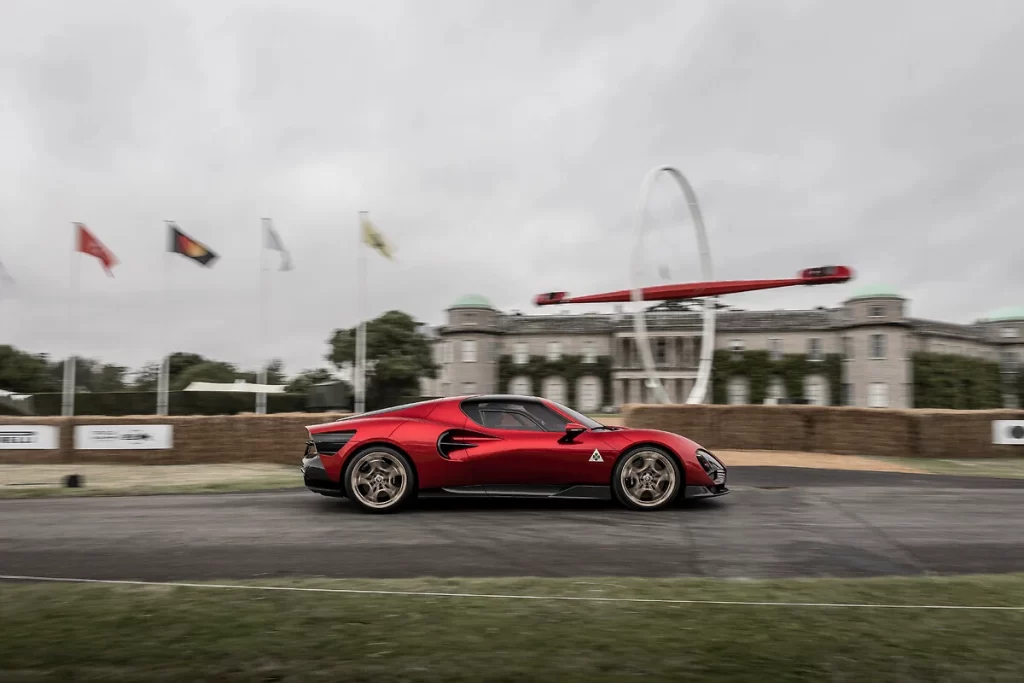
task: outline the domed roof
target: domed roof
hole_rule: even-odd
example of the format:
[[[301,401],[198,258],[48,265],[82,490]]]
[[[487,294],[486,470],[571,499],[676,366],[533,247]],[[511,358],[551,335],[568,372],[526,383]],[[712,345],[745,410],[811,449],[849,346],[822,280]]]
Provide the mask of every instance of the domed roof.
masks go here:
[[[879,284],[865,286],[855,292],[849,299],[866,298],[904,298],[890,286]]]
[[[457,299],[448,309],[463,308],[480,308],[493,309],[494,307],[490,301],[484,296],[477,294],[467,294]]]
[[[979,319],[983,322],[1010,321],[1017,320],[1024,320],[1024,306],[1012,306],[991,311]]]

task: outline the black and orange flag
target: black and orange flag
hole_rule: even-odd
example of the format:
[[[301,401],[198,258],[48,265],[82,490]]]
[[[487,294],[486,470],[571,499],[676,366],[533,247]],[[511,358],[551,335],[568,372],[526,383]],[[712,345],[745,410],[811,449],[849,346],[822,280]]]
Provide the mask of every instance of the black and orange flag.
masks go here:
[[[170,234],[170,240],[169,251],[173,253],[177,253],[191,259],[204,266],[210,266],[218,257],[217,253],[212,252],[209,248],[190,237],[181,231],[175,223],[168,223]]]

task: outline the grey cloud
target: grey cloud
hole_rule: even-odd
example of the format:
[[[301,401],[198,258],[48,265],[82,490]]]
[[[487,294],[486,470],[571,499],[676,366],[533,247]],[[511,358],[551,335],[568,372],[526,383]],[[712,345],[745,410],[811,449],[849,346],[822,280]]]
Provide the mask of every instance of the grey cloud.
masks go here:
[[[625,287],[640,180],[657,163],[677,164],[695,185],[708,222],[717,277],[770,277],[825,263],[851,263],[866,281],[886,281],[912,297],[915,314],[961,321],[1024,298],[1024,269],[1019,268],[1024,97],[1015,86],[1024,54],[1024,8],[1012,1],[967,5],[943,2],[789,3],[556,2],[491,5],[474,2],[222,2],[16,3],[0,31],[0,88],[11,96],[0,107],[0,133],[9,152],[0,161],[3,236],[0,257],[21,283],[19,301],[3,301],[6,341],[60,355],[71,350],[137,366],[172,348],[194,350],[252,366],[271,355],[284,358],[290,371],[320,363],[331,328],[355,324],[356,214],[366,208],[399,250],[395,265],[368,253],[372,315],[393,307],[439,323],[444,306],[466,291],[482,292],[502,307],[532,310],[532,295],[551,288],[583,292]],[[123,261],[113,281],[84,258],[77,327],[66,324],[70,221],[86,221]],[[679,200],[660,185],[652,209],[659,255],[680,279],[697,279],[698,269]],[[295,257],[297,271],[274,274],[271,336],[261,341],[258,327],[259,219],[269,214]],[[171,257],[173,292],[164,292],[164,219],[172,219],[223,256],[210,271]],[[855,289],[854,285],[753,293],[729,301],[755,308],[831,305]]]

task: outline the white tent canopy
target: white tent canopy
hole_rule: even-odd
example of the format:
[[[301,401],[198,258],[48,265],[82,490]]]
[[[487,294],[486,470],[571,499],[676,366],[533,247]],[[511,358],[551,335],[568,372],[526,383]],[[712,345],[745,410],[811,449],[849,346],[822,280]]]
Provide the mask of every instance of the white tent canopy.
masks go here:
[[[228,392],[266,394],[285,393],[286,387],[282,385],[252,384],[248,383],[243,380],[237,380],[231,383],[193,382],[186,387],[183,391]]]

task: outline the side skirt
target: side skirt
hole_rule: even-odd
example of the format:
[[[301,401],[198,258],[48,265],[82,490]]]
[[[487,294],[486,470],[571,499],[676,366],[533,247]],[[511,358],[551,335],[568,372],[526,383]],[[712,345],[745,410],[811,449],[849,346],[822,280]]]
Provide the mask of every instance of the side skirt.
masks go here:
[[[597,485],[551,486],[529,486],[515,485],[489,486],[473,485],[475,486],[452,487],[420,491],[420,497],[439,498],[466,497],[544,498],[584,499],[595,500],[612,500],[612,492],[610,487]]]

